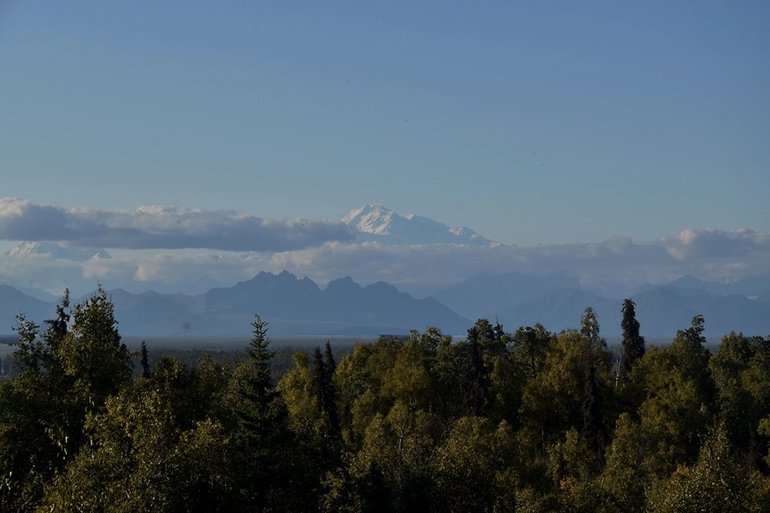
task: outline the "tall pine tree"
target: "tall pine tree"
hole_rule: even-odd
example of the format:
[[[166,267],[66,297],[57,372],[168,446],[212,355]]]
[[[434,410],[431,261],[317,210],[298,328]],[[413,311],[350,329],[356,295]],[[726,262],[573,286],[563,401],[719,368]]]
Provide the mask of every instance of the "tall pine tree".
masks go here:
[[[591,307],[587,307],[583,314],[581,322],[581,333],[587,345],[584,380],[583,409],[583,436],[597,461],[602,461],[606,438],[606,430],[603,419],[604,411],[603,399],[596,374],[596,358],[600,350],[604,349],[605,343],[599,334],[600,330],[598,319],[595,313]]]
[[[623,300],[622,313],[623,315],[621,325],[623,333],[622,342],[622,350],[618,375],[618,385],[622,385],[625,377],[629,374],[635,362],[641,358],[645,352],[645,339],[640,334],[640,323],[637,321],[635,311],[635,303],[630,299]]]
[[[290,485],[290,477],[284,474],[288,466],[282,460],[282,452],[288,451],[289,439],[286,410],[273,383],[270,364],[273,354],[269,349],[268,324],[257,315],[252,323],[253,331],[247,351],[248,358],[236,368],[232,382],[235,417],[237,423],[234,443],[236,447],[235,465],[239,468],[238,478],[247,508],[257,511],[265,511],[276,508],[284,501],[283,494]]]

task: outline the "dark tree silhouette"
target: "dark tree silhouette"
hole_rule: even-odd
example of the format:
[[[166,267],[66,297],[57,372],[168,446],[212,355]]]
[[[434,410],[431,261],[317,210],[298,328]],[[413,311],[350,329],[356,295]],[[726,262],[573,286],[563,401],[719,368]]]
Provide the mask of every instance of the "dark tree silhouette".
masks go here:
[[[482,340],[481,342],[482,332],[478,329],[479,323],[475,324],[477,325],[468,330],[468,336],[467,340],[469,361],[468,359],[467,380],[465,384],[467,406],[471,415],[477,416],[481,416],[485,415],[491,402],[490,395],[490,383],[488,370],[484,362]]]
[[[322,355],[320,348],[316,348],[314,352],[314,377],[316,384],[316,391],[319,405],[328,424],[331,435],[337,439],[341,438],[341,431],[339,418],[337,408],[337,394],[334,386],[333,379],[336,368],[336,364],[329,341],[326,341],[323,354]]]
[[[623,333],[622,344],[622,349],[619,372],[618,384],[621,385],[625,376],[629,373],[635,362],[641,358],[645,352],[645,339],[640,334],[640,325],[636,318],[635,309],[635,303],[630,299],[623,300],[622,312],[623,316],[621,324]]]
[[[151,377],[151,371],[149,363],[148,351],[146,346],[146,342],[142,341],[141,345],[140,354],[140,364],[142,371],[142,377],[147,378]]]

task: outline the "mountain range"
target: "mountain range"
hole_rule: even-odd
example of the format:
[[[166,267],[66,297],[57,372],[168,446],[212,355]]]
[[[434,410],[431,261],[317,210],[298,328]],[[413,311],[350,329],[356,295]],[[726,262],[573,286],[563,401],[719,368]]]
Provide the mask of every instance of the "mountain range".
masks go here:
[[[552,331],[578,327],[585,306],[590,306],[597,312],[603,335],[614,337],[620,335],[621,308],[622,298],[608,298],[581,287],[579,281],[565,272],[537,276],[515,273],[496,275],[480,275],[438,291],[434,296],[452,309],[472,318],[496,319],[510,328],[539,322]],[[693,316],[701,313],[705,319],[706,336],[719,337],[733,330],[752,335],[770,336],[770,281],[761,278],[730,284],[704,282],[693,277],[685,276],[667,284],[646,284],[629,297],[636,303],[637,318],[642,325],[642,332],[654,337],[670,337],[679,329],[688,328]]]
[[[509,330],[539,322],[552,331],[578,327],[584,307],[590,306],[597,312],[603,336],[614,337],[620,335],[621,299],[604,297],[581,287],[577,279],[564,272],[542,275],[511,274],[477,276],[437,292],[435,296],[417,299],[384,282],[361,286],[348,277],[333,280],[323,288],[313,281],[285,271],[278,274],[264,272],[230,287],[214,288],[201,295],[163,294],[152,291],[136,294],[120,289],[110,290],[121,332],[128,336],[157,337],[230,337],[247,336],[253,315],[258,314],[269,322],[273,337],[322,336],[376,336],[382,334],[404,334],[413,329],[422,330],[429,325],[439,326],[447,334],[463,335],[474,319],[485,318],[500,322]],[[685,277],[664,285],[647,285],[631,296],[637,306],[637,317],[646,336],[659,338],[672,336],[679,329],[688,327],[694,314],[705,315],[707,337],[719,337],[732,330],[763,336],[770,334],[770,293],[764,291],[767,283],[760,279],[740,284],[722,285]],[[30,319],[39,322],[53,315],[55,303],[31,297],[7,285],[0,285],[0,335],[10,335],[17,315],[22,312]]]
[[[261,272],[251,279],[225,288],[214,288],[202,295],[162,294],[152,291],[136,294],[120,289],[109,290],[121,334],[132,336],[183,337],[227,337],[247,335],[254,315],[258,314],[270,323],[272,335],[280,337],[301,336],[374,336],[382,334],[406,334],[412,329],[423,329],[428,325],[438,326],[448,333],[463,333],[471,323],[433,298],[416,299],[384,282],[361,286],[348,277],[333,280],[323,289],[311,280],[285,271],[278,274]],[[0,334],[9,334],[18,314],[23,311],[28,318],[39,322],[53,315],[55,305],[26,295],[9,286],[0,286]]]

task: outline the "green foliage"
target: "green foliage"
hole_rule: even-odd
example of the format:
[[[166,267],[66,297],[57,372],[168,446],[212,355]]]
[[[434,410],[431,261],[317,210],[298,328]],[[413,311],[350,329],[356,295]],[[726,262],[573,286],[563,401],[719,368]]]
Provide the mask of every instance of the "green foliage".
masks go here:
[[[623,302],[624,348],[615,369],[593,309],[585,309],[580,328],[553,335],[540,325],[520,328],[512,335],[482,318],[469,329],[467,339],[456,342],[435,328],[357,345],[337,363],[331,345],[293,355],[293,364],[275,384],[267,322],[256,316],[245,359],[234,365],[203,357],[196,361],[160,357],[152,369],[143,344],[141,376],[131,379],[130,357],[120,338],[111,301],[100,287],[95,296],[71,309],[67,294],[44,328],[20,316],[15,378],[0,382],[0,512],[56,511],[119,512],[412,512],[572,512],[627,513],[682,511],[770,511],[770,386],[770,339],[727,334],[713,358],[704,345],[703,318],[696,315],[690,327],[679,331],[669,347],[645,349],[632,301]]]
[[[760,437],[757,430],[761,418],[770,415],[770,391],[767,386],[767,379],[770,374],[770,341],[759,337],[749,338],[733,332],[723,338],[718,351],[708,362],[717,390],[717,410],[720,421],[726,425],[730,441],[735,450],[755,464],[759,461],[767,441],[765,437]]]
[[[729,442],[724,427],[719,425],[706,439],[696,463],[693,467],[683,466],[678,467],[667,483],[652,496],[649,509],[653,513],[710,513],[743,513],[767,511],[767,503],[762,489],[764,482],[757,472],[748,470],[731,454]]]
[[[701,438],[714,418],[715,386],[710,374],[708,364],[710,356],[703,337],[703,317],[696,316],[688,330],[680,330],[669,348],[648,351],[634,370],[643,379],[645,398],[638,411],[641,422],[641,429],[648,444],[646,458],[647,466],[653,474],[659,477],[670,475],[678,465],[692,463],[697,456]]]
[[[584,409],[586,382],[589,378],[589,367],[593,365],[593,379],[598,387],[605,391],[610,388],[610,367],[611,355],[602,342],[593,343],[586,336],[574,331],[566,331],[559,335],[554,342],[549,345],[543,369],[536,377],[528,382],[523,393],[521,412],[524,428],[541,434],[541,445],[552,441],[572,428],[581,431],[584,427]]]
[[[70,465],[48,485],[39,511],[138,512],[182,512],[232,511],[232,478],[227,463],[231,453],[228,440],[220,424],[210,420],[199,421],[191,429],[182,431],[176,423],[168,399],[149,387],[142,387],[108,399],[105,412],[89,416],[86,426],[92,442],[82,450]]]
[[[538,323],[533,327],[520,327],[515,333],[513,337],[514,349],[513,354],[515,359],[525,368],[530,379],[534,379],[542,370],[545,365],[545,358],[548,348],[555,337],[545,329],[542,325]]]
[[[269,349],[268,326],[258,315],[252,324],[253,331],[248,350],[248,358],[235,368],[229,387],[228,397],[235,420],[232,437],[236,455],[230,463],[241,469],[237,478],[238,488],[246,505],[259,511],[278,509],[288,510],[300,497],[291,495],[294,482],[288,474],[297,460],[292,434],[289,429],[287,409],[280,392],[273,383],[270,367],[272,353]]]
[[[131,357],[117,330],[117,322],[114,317],[114,305],[100,286],[96,294],[80,304],[76,305],[72,315],[73,323],[70,332],[63,336],[57,349],[57,356],[65,375],[72,378],[72,392],[78,396],[81,401],[96,409],[110,395],[117,393],[131,378]]]
[[[487,419],[480,417],[463,417],[456,421],[447,437],[436,451],[434,458],[436,487],[435,507],[437,511],[456,512],[489,512],[510,509],[515,502],[515,444],[513,434],[509,426],[504,423],[497,428]]]
[[[631,513],[640,513],[645,509],[646,491],[646,485],[650,480],[650,476],[645,465],[646,455],[649,447],[646,443],[638,422],[634,421],[628,413],[622,413],[618,418],[614,433],[614,437],[606,453],[606,464],[599,480],[604,491],[613,498],[613,502],[618,505],[620,511]]]
[[[19,376],[0,390],[0,468],[4,477],[3,508],[29,510],[41,497],[44,484],[74,458],[85,441],[84,424],[87,415],[102,411],[106,399],[131,383],[131,365],[130,354],[120,340],[113,304],[100,286],[95,295],[75,307],[73,313],[69,313],[69,297],[67,292],[57,308],[57,318],[46,322],[49,328],[40,338],[37,326],[21,317],[19,321],[19,347],[14,356],[19,370]]]
[[[431,464],[435,441],[433,435],[436,418],[425,411],[415,411],[402,402],[397,401],[387,415],[377,414],[366,428],[361,449],[356,453],[350,464],[350,474],[357,480],[371,478],[373,470],[381,475],[382,487],[386,492],[390,506],[394,511],[424,511],[429,507]]]

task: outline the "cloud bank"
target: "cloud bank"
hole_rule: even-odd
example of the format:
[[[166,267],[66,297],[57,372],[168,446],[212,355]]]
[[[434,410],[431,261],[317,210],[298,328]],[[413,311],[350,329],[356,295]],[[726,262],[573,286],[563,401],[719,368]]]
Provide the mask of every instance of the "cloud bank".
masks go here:
[[[710,229],[701,230],[693,229],[686,229],[681,231],[675,236],[661,236],[657,242],[666,249],[671,256],[679,260],[685,260],[698,257],[727,257],[740,256],[756,252],[770,252],[770,232],[758,232],[747,229],[729,231]]]
[[[297,250],[319,245],[329,241],[344,241],[352,238],[348,228],[341,223],[295,219],[277,220],[228,211],[212,211],[156,206],[144,206],[128,211],[109,211],[42,205],[14,198],[0,198],[0,239],[37,242],[58,241],[77,246],[115,248],[122,249],[179,249],[200,248],[230,251],[280,251]]]
[[[652,242],[640,243],[624,236],[597,243],[550,245],[531,247],[445,243],[404,243],[401,239],[354,237],[351,228],[333,222],[263,219],[238,213],[162,207],[143,207],[123,212],[63,208],[7,198],[0,200],[0,239],[36,241],[22,244],[0,255],[0,282],[58,294],[66,287],[87,292],[99,281],[109,288],[122,287],[135,292],[152,289],[162,292],[198,293],[217,286],[227,286],[252,277],[261,271],[280,272],[284,269],[322,284],[346,275],[363,284],[384,280],[416,295],[427,295],[441,288],[479,274],[523,273],[534,274],[565,272],[580,280],[583,286],[608,297],[625,297],[646,283],[666,283],[688,274],[704,280],[726,282],[762,275],[770,276],[770,233],[747,230],[685,229],[674,235],[665,235]]]

